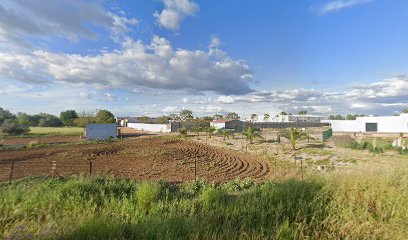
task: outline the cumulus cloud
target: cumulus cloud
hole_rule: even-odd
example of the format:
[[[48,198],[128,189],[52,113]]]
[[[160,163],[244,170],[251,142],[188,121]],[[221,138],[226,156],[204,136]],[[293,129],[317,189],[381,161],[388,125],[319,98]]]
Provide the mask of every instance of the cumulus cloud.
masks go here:
[[[337,113],[347,113],[355,111],[365,111],[372,112],[379,111],[388,113],[400,110],[408,105],[408,75],[400,75],[370,84],[363,85],[358,83],[343,91],[335,92],[330,92],[323,90],[307,89],[285,90],[259,91],[240,96],[221,95],[214,101],[217,103],[230,105],[244,103],[251,103],[266,106],[271,106],[288,111],[296,111],[299,109],[306,109],[310,112],[322,114]]]
[[[156,17],[158,23],[165,28],[171,30],[178,30],[182,21],[188,16],[192,16],[199,11],[199,5],[193,0],[162,0],[164,4],[164,8],[161,12],[157,12],[153,15]]]
[[[3,81],[10,79],[32,84],[38,83],[43,84],[61,82],[93,86],[99,88],[129,88],[133,89],[142,87],[173,90],[211,91],[222,94],[244,94],[252,91],[248,84],[253,80],[244,76],[251,75],[251,70],[243,60],[234,60],[229,57],[215,58],[207,51],[178,49],[174,50],[167,39],[155,36],[150,44],[144,44],[140,41],[134,41],[130,39],[123,43],[122,49],[91,56],[85,56],[77,54],[55,53],[43,50],[36,50],[30,53],[0,53],[0,76]]]
[[[0,2],[0,46],[11,47],[16,48],[31,45],[26,40],[28,37],[33,38],[44,38],[53,36],[57,36],[69,39],[70,41],[77,42],[81,37],[89,39],[96,39],[98,36],[96,29],[101,28],[111,30],[113,39],[118,39],[120,36],[129,31],[128,26],[137,24],[137,20],[119,16],[114,13],[105,10],[99,1],[81,1],[61,0],[57,1],[39,0],[34,1],[28,0],[16,0]]]
[[[334,12],[336,12],[349,8],[359,5],[361,5],[369,3],[373,1],[374,0],[334,0],[336,1],[331,1],[323,5],[319,8],[319,12],[322,14],[326,14]]]

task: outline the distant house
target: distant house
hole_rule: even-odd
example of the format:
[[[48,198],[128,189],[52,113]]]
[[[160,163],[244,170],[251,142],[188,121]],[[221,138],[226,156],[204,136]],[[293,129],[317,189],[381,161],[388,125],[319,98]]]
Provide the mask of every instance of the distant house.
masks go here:
[[[117,138],[117,127],[116,123],[112,123],[114,124],[87,124],[85,130],[85,139],[88,140],[103,140],[107,139],[111,137],[113,138]]]
[[[319,122],[325,118],[323,116],[313,115],[275,115],[275,116],[271,118],[270,122]]]
[[[209,124],[212,126],[216,128],[217,129],[230,129],[239,132],[243,131],[244,126],[244,122],[236,119],[222,119],[218,120],[214,120]]]
[[[324,120],[320,122],[330,123],[332,128],[334,132],[369,132],[376,133],[374,132],[383,133],[408,133],[408,113],[403,113],[398,116],[378,116],[358,117],[354,120]]]

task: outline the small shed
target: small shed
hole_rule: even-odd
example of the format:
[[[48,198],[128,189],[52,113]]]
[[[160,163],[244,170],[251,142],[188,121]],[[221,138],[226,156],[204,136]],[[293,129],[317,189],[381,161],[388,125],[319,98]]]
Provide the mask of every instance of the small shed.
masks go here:
[[[117,138],[117,127],[116,123],[111,123],[113,124],[87,124],[85,130],[85,139],[88,140],[104,140],[111,137],[113,138]]]
[[[237,132],[242,132],[244,127],[244,122],[236,119],[222,119],[218,120],[213,120],[210,125],[218,129],[228,129],[233,130]]]

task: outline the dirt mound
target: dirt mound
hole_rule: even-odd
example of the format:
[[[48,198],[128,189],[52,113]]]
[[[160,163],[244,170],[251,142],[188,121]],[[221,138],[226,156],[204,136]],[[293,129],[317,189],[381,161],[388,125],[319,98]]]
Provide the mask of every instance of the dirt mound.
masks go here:
[[[223,182],[235,179],[251,178],[255,180],[262,180],[270,177],[270,167],[267,162],[254,156],[238,154],[237,152],[226,150],[195,142],[177,139],[154,137],[139,139],[131,139],[110,143],[78,145],[54,147],[14,150],[0,152],[0,180],[6,180],[10,172],[11,161],[15,161],[13,177],[18,178],[29,176],[46,176],[51,172],[52,162],[56,160],[58,173],[64,176],[89,174],[90,162],[92,160],[92,174],[97,175],[107,175],[115,177],[142,180],[156,180],[160,179],[177,183],[194,180],[194,166],[197,165],[197,177],[215,182]]]

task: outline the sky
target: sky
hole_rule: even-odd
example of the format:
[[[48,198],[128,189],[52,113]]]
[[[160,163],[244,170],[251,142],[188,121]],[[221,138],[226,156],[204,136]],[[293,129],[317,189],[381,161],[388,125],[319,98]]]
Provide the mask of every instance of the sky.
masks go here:
[[[327,116],[333,114],[368,114],[391,115],[408,108],[408,29],[405,24],[408,20],[408,0],[290,0],[283,1],[257,0],[121,0],[0,0],[0,106],[13,112],[37,113],[42,112],[57,114],[66,109],[90,112],[106,108],[118,116],[156,116],[177,113],[183,109],[191,109],[195,115],[202,116],[233,111],[245,118],[254,113],[259,115],[306,110],[311,114]]]

